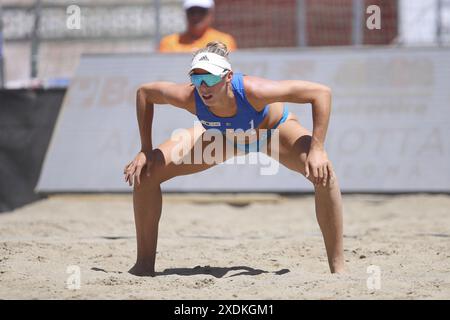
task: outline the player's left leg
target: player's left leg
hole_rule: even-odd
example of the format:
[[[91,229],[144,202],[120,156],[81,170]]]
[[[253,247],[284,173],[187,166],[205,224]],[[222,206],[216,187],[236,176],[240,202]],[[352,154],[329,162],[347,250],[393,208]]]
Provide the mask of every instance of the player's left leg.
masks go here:
[[[315,198],[316,216],[323,235],[329,263],[330,269],[332,273],[344,273],[343,232],[342,197],[336,176],[333,172],[329,182],[324,186],[322,184],[314,185],[312,174],[307,178],[313,183],[315,191]],[[278,139],[278,144],[272,141],[268,144],[267,153],[289,169],[305,175],[305,164],[310,147],[311,139],[311,134],[308,130],[301,126],[296,117],[290,116],[287,121],[282,124],[278,127],[278,134],[273,135],[270,139]]]

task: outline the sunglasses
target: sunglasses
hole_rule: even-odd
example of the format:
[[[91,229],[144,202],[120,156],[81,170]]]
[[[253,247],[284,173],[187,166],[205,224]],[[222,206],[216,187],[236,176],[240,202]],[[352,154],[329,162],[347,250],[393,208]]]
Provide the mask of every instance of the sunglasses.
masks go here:
[[[224,75],[215,75],[208,73],[206,74],[191,74],[190,77],[192,83],[196,88],[200,87],[202,83],[204,83],[209,87],[213,86],[217,84],[222,80]]]

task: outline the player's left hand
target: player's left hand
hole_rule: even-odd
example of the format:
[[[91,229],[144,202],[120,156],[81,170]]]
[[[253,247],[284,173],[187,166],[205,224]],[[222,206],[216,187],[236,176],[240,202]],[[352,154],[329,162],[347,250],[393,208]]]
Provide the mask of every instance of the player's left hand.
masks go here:
[[[331,185],[334,179],[334,171],[330,161],[329,160],[326,152],[324,149],[316,148],[311,148],[307,157],[305,165],[305,175],[307,178],[312,174],[314,185],[317,186],[321,184],[324,186]]]

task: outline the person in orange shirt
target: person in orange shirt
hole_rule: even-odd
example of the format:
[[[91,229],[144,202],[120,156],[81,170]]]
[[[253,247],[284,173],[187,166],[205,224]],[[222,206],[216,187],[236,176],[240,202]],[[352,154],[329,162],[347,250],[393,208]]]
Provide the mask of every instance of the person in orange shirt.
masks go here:
[[[183,6],[186,12],[187,18],[187,30],[183,33],[176,33],[163,37],[159,45],[159,52],[193,52],[204,47],[210,42],[215,41],[219,41],[227,45],[228,49],[231,51],[238,49],[234,37],[229,34],[219,31],[211,27],[214,15],[214,0],[184,0]]]

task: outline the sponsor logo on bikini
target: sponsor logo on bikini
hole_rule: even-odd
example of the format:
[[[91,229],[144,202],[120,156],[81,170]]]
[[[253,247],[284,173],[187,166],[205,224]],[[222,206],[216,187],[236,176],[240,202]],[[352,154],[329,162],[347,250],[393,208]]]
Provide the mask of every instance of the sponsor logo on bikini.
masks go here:
[[[221,123],[219,122],[213,122],[202,120],[201,119],[201,123],[207,126],[212,127],[220,127],[221,125]]]

